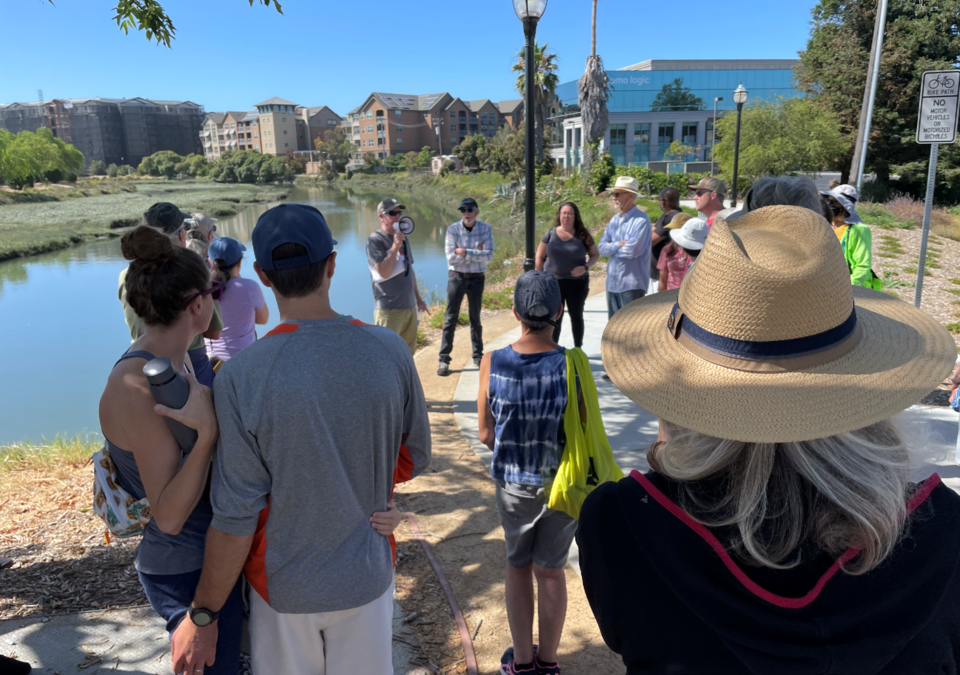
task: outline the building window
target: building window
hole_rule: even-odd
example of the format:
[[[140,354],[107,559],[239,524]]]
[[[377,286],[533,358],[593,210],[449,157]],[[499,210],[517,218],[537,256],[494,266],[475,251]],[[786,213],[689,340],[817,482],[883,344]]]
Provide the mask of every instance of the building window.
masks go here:
[[[367,125],[367,131],[368,133],[372,133],[373,131],[373,125]]]
[[[616,165],[625,165],[626,124],[614,124],[610,126],[610,153]]]
[[[400,109],[396,109],[395,112],[395,117],[399,118],[402,117],[402,112]]]
[[[283,130],[283,134],[286,135],[287,135],[288,131],[287,130]]]
[[[397,133],[401,133],[403,130],[403,129],[402,125],[396,125],[396,131]]]
[[[372,119],[373,117],[373,112],[372,110],[368,110],[367,113],[367,119]]]
[[[325,124],[329,127],[333,127],[337,126],[337,120],[332,119],[328,119]]]
[[[698,122],[684,122],[682,125],[682,142],[687,145],[695,146],[697,142]]]
[[[455,123],[450,123],[451,132],[452,131],[457,131],[457,124]]]
[[[397,146],[399,147],[403,147],[403,140],[402,138],[398,138],[397,141]]]
[[[674,135],[675,123],[660,123],[658,126],[658,159],[662,160],[668,148],[674,139]]]
[[[286,122],[286,118],[284,116],[282,119],[282,122]]]
[[[650,123],[634,123],[634,151],[633,162],[649,162],[650,127]]]
[[[253,138],[256,139],[258,138],[258,132],[253,132]]]
[[[456,118],[456,114],[455,111],[451,110],[450,113],[450,117],[454,119]]]

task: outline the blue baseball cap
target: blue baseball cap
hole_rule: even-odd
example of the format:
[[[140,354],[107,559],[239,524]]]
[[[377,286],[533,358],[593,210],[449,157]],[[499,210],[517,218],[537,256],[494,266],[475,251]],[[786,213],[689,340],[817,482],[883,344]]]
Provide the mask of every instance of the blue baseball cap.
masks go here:
[[[316,263],[328,257],[336,244],[321,212],[314,207],[301,204],[282,204],[264,212],[259,218],[252,234],[252,240],[256,261],[263,270],[283,269]],[[285,244],[299,244],[307,250],[308,254],[278,261],[273,261],[273,250]]]
[[[558,282],[554,276],[548,272],[544,271],[531,270],[520,276],[516,282],[514,292],[514,306],[520,318],[528,321],[543,322],[556,326],[556,317],[562,303],[562,298]]]
[[[220,237],[212,241],[208,248],[208,258],[212,261],[218,260],[223,260],[226,265],[230,267],[234,265],[241,259],[246,247],[238,241],[229,237]]]

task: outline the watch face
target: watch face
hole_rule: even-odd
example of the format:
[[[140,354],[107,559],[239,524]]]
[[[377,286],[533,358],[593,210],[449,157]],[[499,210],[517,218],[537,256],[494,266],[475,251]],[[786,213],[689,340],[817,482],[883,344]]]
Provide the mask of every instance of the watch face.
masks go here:
[[[208,626],[213,622],[214,618],[208,610],[201,608],[195,608],[190,611],[190,618],[196,626],[201,627]]]

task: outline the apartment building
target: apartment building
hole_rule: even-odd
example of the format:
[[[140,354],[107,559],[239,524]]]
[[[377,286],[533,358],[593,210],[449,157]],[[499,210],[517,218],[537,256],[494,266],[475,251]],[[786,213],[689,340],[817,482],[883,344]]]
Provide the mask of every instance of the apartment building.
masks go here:
[[[251,150],[260,151],[259,114],[254,111],[232,111],[224,113],[209,113],[204,120],[200,134],[204,156],[210,161],[217,161],[225,152],[233,150]]]
[[[26,130],[34,132],[42,126],[50,128],[55,136],[73,145],[82,152],[86,163],[98,160],[108,163],[137,165],[146,156],[162,150],[170,150],[182,155],[202,152],[202,147],[198,133],[204,118],[203,106],[189,101],[174,101],[154,100],[137,97],[128,99],[87,98],[83,99],[56,99],[46,102],[0,104],[0,126],[14,133]]]
[[[468,135],[480,134],[492,138],[499,127],[509,124],[516,126],[522,118],[522,102],[505,101],[498,104],[487,99],[468,101],[457,98],[446,92],[426,95],[393,94],[373,91],[361,105],[353,109],[341,123],[349,130],[348,136],[362,154],[374,153],[380,160],[392,154],[401,154],[427,147],[442,154],[448,153]],[[510,111],[508,116],[501,114],[501,104]]]
[[[314,107],[300,107],[296,109],[297,115],[296,125],[297,131],[297,150],[302,151],[314,149],[315,142],[319,137],[322,141],[323,133],[342,124],[342,118],[327,106],[316,106]]]
[[[297,104],[278,97],[273,97],[256,105],[261,133],[261,143],[260,151],[265,154],[279,156],[298,150],[297,135]]]

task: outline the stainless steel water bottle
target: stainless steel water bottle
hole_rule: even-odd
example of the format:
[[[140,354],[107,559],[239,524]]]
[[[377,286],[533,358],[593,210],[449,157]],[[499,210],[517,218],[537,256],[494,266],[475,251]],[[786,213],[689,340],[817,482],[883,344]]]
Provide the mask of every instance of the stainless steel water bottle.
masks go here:
[[[170,359],[163,357],[158,357],[148,362],[143,369],[144,374],[151,386],[151,392],[156,402],[172,409],[181,409],[186,404],[189,397],[189,384],[183,374],[177,371]],[[164,417],[168,426],[182,448],[189,449],[194,445],[198,437],[197,431],[186,426],[179,422],[168,417]]]

